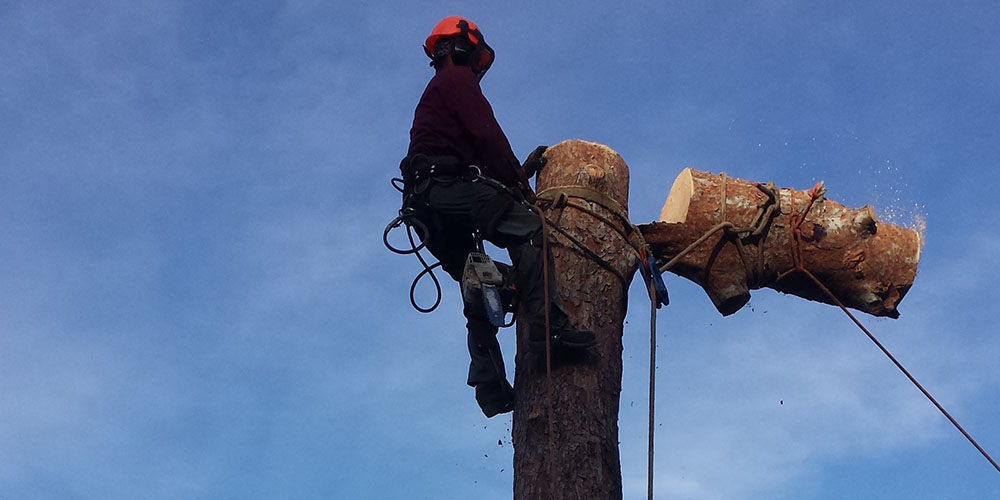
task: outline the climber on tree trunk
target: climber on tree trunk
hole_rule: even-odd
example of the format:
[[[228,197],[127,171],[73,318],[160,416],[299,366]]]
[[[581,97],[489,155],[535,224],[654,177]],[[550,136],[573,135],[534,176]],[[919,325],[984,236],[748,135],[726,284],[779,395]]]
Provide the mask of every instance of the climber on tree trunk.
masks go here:
[[[508,251],[514,268],[500,265],[508,291],[515,290],[519,304],[519,321],[529,322],[533,346],[545,347],[545,307],[548,302],[552,346],[559,348],[589,348],[595,341],[594,333],[573,328],[554,290],[547,301],[542,286],[543,257],[541,244],[542,226],[540,218],[528,205],[535,197],[527,179],[541,167],[543,147],[537,148],[522,165],[518,162],[478,83],[493,62],[494,54],[473,22],[453,15],[437,23],[423,47],[436,71],[416,106],[407,156],[400,165],[404,181],[403,203],[427,229],[421,237],[447,273],[462,285],[469,254],[479,250],[482,239]],[[475,388],[477,401],[487,418],[513,410],[513,391],[507,379],[497,337],[498,327],[488,319],[483,301],[471,300],[463,294],[471,361],[467,383]]]

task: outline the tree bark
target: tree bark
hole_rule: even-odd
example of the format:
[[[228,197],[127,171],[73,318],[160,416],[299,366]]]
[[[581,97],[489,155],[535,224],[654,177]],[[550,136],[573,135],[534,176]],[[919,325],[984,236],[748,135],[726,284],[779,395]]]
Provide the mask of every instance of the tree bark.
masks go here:
[[[898,317],[897,305],[913,283],[922,243],[919,231],[878,221],[870,206],[853,209],[820,197],[810,209],[800,227],[802,231],[801,254],[803,267],[811,272],[847,306],[876,316]],[[807,276],[797,272],[778,278],[794,266],[791,238],[792,213],[801,214],[810,202],[807,191],[774,189],[778,209],[762,221],[763,229],[758,238],[744,237],[742,258],[735,238],[720,231],[682,258],[669,270],[700,284],[723,315],[729,315],[741,308],[750,298],[749,290],[766,287],[812,300],[831,304],[830,300]],[[712,228],[727,220],[737,227],[751,226],[755,218],[768,203],[767,188],[752,182],[685,168],[676,178],[661,213],[660,222],[638,226],[660,262],[670,260]]]
[[[574,326],[596,332],[598,342],[589,352],[575,353],[554,351],[548,377],[545,354],[529,352],[527,325],[518,325],[515,387],[516,401],[513,418],[514,470],[514,498],[527,500],[596,498],[613,499],[623,497],[618,442],[618,414],[622,375],[622,336],[626,302],[625,290],[636,268],[636,260],[626,241],[603,221],[572,207],[548,209],[546,215],[621,273],[626,282],[600,266],[560,233],[550,228],[548,244],[553,254],[557,283],[549,284],[553,293],[557,290]],[[629,177],[627,165],[616,152],[600,144],[572,140],[550,147],[545,155],[547,162],[537,181],[540,198],[554,195],[562,186],[584,186],[610,198],[627,210]],[[602,204],[573,199],[614,221],[616,216]],[[551,416],[547,394],[550,389],[552,396]],[[549,418],[552,418],[553,434],[549,434]]]

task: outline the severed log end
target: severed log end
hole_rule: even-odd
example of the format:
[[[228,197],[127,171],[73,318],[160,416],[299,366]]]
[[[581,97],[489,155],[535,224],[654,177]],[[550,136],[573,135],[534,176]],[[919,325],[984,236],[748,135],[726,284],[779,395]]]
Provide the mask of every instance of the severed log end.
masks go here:
[[[660,217],[660,222],[673,223],[677,223],[684,222],[687,218],[688,209],[691,201],[691,196],[695,193],[692,172],[691,168],[685,168],[675,179],[667,198],[661,210]]]
[[[808,206],[810,197],[806,191],[784,189],[686,168],[677,176],[661,211],[659,222],[638,226],[660,263],[671,260],[714,228],[719,230],[677,260],[670,270],[701,285],[721,313],[727,316],[741,308],[750,298],[749,290],[765,287],[823,303],[832,303],[831,299],[801,272],[785,273],[796,267],[793,253],[800,252],[803,267],[815,276],[846,306],[877,316],[898,318],[897,306],[914,282],[922,244],[921,232],[879,221],[869,206],[853,209],[820,197],[808,211],[801,226],[802,241],[797,252],[792,239],[793,213],[800,216]],[[725,230],[718,227],[728,221]]]

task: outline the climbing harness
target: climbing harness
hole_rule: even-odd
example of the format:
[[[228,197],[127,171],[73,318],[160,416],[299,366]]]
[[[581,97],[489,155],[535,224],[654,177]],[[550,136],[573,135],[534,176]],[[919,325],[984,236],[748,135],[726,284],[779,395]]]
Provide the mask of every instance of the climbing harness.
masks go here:
[[[472,182],[481,182],[510,195],[516,200],[521,199],[512,189],[496,180],[482,174],[481,169],[476,165],[458,166],[441,156],[439,164],[429,157],[424,157],[427,167],[414,169],[407,181],[402,178],[392,178],[390,182],[394,189],[403,194],[403,205],[398,214],[383,230],[383,244],[388,250],[401,255],[415,254],[423,268],[416,276],[410,286],[409,297],[412,307],[420,313],[430,313],[438,307],[442,299],[442,288],[434,270],[442,266],[441,261],[429,265],[419,251],[426,248],[431,236],[426,225],[416,217],[416,209],[412,207],[413,193],[406,189],[407,182],[418,185],[427,182],[436,175],[458,175]],[[477,230],[475,238],[478,251],[470,253],[464,268],[462,285],[463,299],[469,302],[469,297],[476,295],[474,302],[482,301],[486,309],[489,322],[500,328],[512,326],[516,321],[516,295],[507,300],[502,292],[510,292],[503,284],[503,275],[489,256],[484,252],[482,235]],[[430,276],[435,288],[435,299],[430,307],[422,307],[417,303],[415,295],[418,284],[426,276]],[[389,242],[389,234],[395,229],[405,225],[410,248],[400,248]],[[505,307],[512,315],[510,321],[505,321],[506,316]]]

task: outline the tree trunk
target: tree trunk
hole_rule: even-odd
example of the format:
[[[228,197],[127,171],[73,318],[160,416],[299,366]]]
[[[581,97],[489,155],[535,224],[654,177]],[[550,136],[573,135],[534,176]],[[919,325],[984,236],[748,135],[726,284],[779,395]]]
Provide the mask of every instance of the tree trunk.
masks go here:
[[[776,195],[777,209],[767,216],[760,208],[769,206],[768,186],[686,168],[676,177],[658,222],[638,227],[661,263],[671,259],[719,223],[728,221],[737,227],[751,226],[758,214],[763,215],[760,234],[756,237],[743,233],[743,239],[719,231],[677,262],[670,270],[701,285],[722,315],[728,315],[741,308],[750,298],[749,290],[766,287],[812,300],[832,303],[803,273],[791,273],[779,279],[782,273],[794,267],[791,239],[792,211],[801,215],[809,203],[810,195],[805,191],[770,188]],[[922,243],[918,231],[878,221],[869,206],[853,209],[820,197],[808,212],[802,225],[801,260],[804,268],[810,271],[847,306],[877,316],[898,317],[897,305],[913,283]]]
[[[554,257],[556,283],[549,284],[554,293],[557,289],[574,326],[596,332],[598,343],[587,353],[554,352],[548,377],[545,354],[529,352],[527,326],[518,324],[515,381],[516,401],[513,418],[514,470],[514,499],[541,499],[622,498],[622,486],[618,442],[618,414],[622,375],[622,337],[626,300],[625,290],[636,268],[636,260],[626,241],[604,222],[573,207],[548,209],[547,217],[571,234],[623,275],[626,282],[600,266],[565,237],[550,228],[548,243]],[[621,207],[627,207],[629,178],[627,166],[617,153],[603,145],[575,140],[561,143],[548,149],[545,155],[547,162],[538,179],[539,198],[554,197],[556,187],[583,186],[612,199]],[[572,200],[614,221],[616,216],[607,207],[610,202],[599,196],[601,204],[577,199]],[[551,394],[551,416],[549,412],[548,390]],[[553,434],[549,434],[550,417]]]

